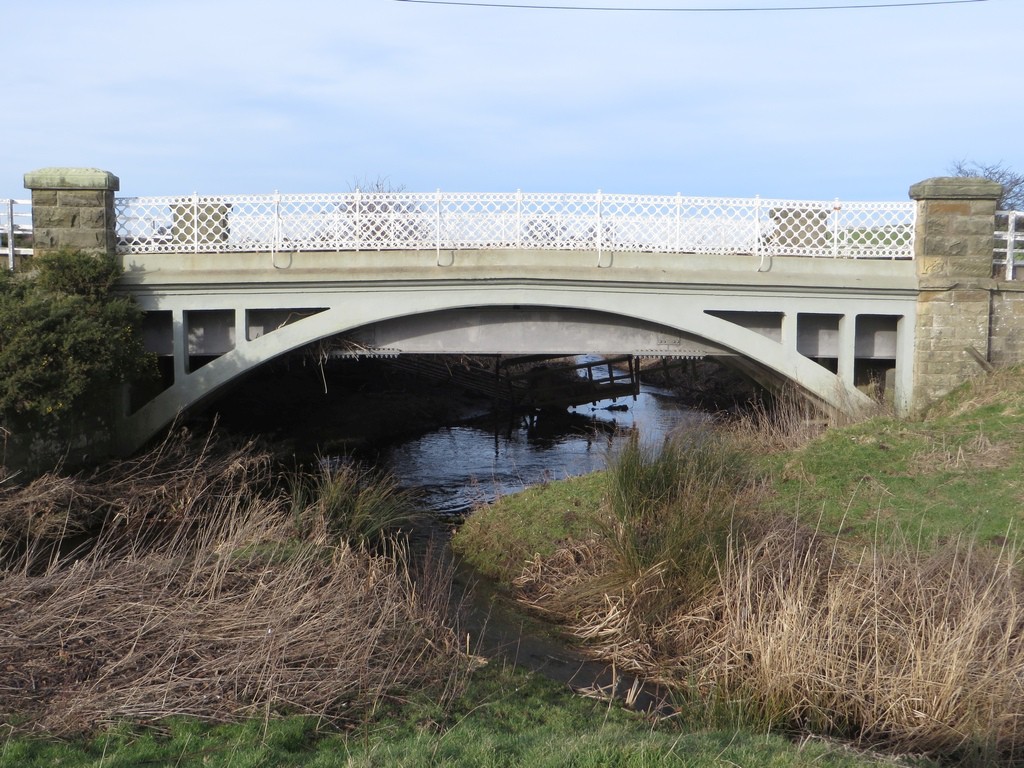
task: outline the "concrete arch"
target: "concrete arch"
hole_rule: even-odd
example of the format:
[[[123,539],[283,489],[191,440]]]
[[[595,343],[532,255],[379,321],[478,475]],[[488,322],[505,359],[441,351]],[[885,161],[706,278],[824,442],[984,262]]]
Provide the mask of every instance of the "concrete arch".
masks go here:
[[[834,374],[796,351],[795,339],[778,341],[709,313],[721,307],[713,293],[687,294],[638,290],[636,286],[603,287],[579,286],[572,290],[541,285],[493,285],[482,291],[478,284],[472,291],[455,284],[424,289],[392,287],[384,293],[364,289],[328,294],[308,294],[303,297],[308,306],[326,307],[321,311],[254,339],[237,338],[234,348],[195,371],[176,378],[174,384],[120,423],[118,433],[119,451],[133,452],[187,409],[214,395],[220,388],[263,363],[318,340],[391,322],[439,316],[443,312],[453,319],[478,310],[525,308],[554,314],[583,313],[613,329],[658,333],[658,329],[673,338],[704,343],[704,349],[745,358],[783,380],[792,381],[818,402],[847,413],[871,404],[870,399]],[[565,353],[614,352],[637,354],[672,354],[673,346],[659,352],[657,344],[639,349],[569,350]],[[260,305],[251,298],[249,304],[233,307],[238,317]],[[496,347],[488,351],[497,354],[506,351]],[[183,356],[185,351],[175,348],[175,356]]]

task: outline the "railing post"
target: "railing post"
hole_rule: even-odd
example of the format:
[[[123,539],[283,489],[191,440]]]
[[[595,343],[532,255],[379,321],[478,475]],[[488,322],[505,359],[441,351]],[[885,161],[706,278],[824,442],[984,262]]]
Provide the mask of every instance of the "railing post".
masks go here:
[[[761,214],[760,211],[760,196],[756,196],[754,210],[754,252],[752,255],[763,259],[762,252]]]
[[[603,252],[603,198],[602,191],[598,188],[595,200],[596,206],[597,245],[598,259],[598,267],[601,264]]]
[[[516,202],[516,230],[515,234],[516,248],[519,249],[522,247],[522,212],[523,196],[521,190],[517,190],[515,198]]]
[[[1013,281],[1015,277],[1015,250],[1016,224],[1018,212],[1011,211],[1007,215],[1007,245],[1006,254],[1005,277],[1006,281]]]
[[[441,233],[441,210],[442,194],[440,188],[437,188],[435,195],[435,231],[436,253],[438,259],[440,259],[441,242],[442,238]]]
[[[838,198],[835,198],[833,205],[833,220],[832,243],[832,259],[838,258],[839,248],[839,223],[840,213],[842,206]]]
[[[193,249],[194,253],[199,253],[199,198],[198,194],[195,190],[192,196],[192,229]]]
[[[8,270],[13,272],[15,268],[14,222],[14,199],[7,199],[7,223],[6,228],[8,259]]]
[[[361,218],[361,191],[357,186],[354,192],[355,216],[355,250],[358,252],[361,248],[362,235]]]
[[[682,251],[681,232],[682,204],[682,198],[681,193],[676,192],[675,201],[675,250],[677,253]]]
[[[282,228],[281,219],[281,194],[275,189],[274,196],[274,218],[273,245],[272,249],[275,253],[281,249],[282,237],[281,232]]]

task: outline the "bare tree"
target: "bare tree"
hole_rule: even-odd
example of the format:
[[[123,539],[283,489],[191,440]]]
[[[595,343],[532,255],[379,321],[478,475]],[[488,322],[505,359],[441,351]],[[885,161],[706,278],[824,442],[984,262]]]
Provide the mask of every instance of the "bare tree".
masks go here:
[[[363,192],[380,193],[404,192],[407,188],[402,184],[393,184],[388,176],[379,175],[374,179],[365,176],[360,178],[356,177],[350,185],[350,191],[358,190]]]
[[[991,164],[985,164],[974,161],[958,160],[949,170],[954,176],[963,177],[983,177],[1001,184],[1004,192],[997,202],[997,210],[1010,211],[1024,211],[1024,173],[1019,173],[1008,167],[1002,162]]]

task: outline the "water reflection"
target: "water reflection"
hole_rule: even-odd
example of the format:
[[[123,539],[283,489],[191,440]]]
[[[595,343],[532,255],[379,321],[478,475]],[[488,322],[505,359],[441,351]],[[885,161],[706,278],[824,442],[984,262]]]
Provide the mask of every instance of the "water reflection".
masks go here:
[[[386,448],[377,457],[378,466],[392,473],[404,487],[419,489],[427,505],[441,515],[460,516],[480,504],[542,482],[584,474],[604,468],[615,449],[636,432],[643,440],[660,442],[670,431],[703,422],[708,416],[679,405],[671,393],[645,386],[635,400],[604,401],[563,413],[544,413],[501,421],[488,418],[457,426],[450,426]]]

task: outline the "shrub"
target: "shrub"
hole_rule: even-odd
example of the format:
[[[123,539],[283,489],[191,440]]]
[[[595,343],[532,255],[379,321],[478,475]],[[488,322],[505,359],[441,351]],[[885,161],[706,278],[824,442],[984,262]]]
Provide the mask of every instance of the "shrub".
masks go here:
[[[141,313],[130,298],[116,294],[112,289],[120,270],[112,258],[76,250],[62,250],[34,259],[34,272],[16,275],[4,273],[0,281],[0,424],[9,426],[12,432],[48,430],[65,425],[86,412],[94,412],[98,403],[112,403],[113,389],[122,382],[142,377],[154,370],[152,358],[145,354],[138,329]]]

